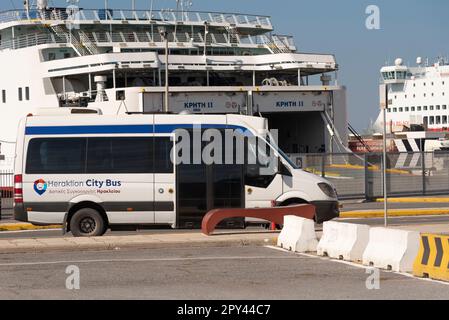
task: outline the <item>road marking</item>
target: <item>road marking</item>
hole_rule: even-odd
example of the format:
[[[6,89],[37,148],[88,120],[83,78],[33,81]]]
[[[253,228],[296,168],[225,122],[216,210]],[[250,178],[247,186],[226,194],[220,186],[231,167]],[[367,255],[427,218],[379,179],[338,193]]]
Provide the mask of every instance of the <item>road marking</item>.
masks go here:
[[[405,217],[428,216],[444,216],[449,214],[449,208],[436,208],[438,209],[430,208],[412,208],[408,209],[393,209],[389,210],[389,217]],[[376,209],[372,210],[361,210],[345,211],[340,213],[340,218],[382,218],[385,213],[381,210]]]
[[[91,260],[53,261],[31,262],[9,263],[4,263],[0,264],[0,267],[33,266],[46,265],[69,264],[104,263],[115,263],[148,262],[168,262],[191,261],[197,261],[228,260],[275,260],[279,259],[286,260],[293,260],[298,258],[295,256],[279,256],[275,257],[271,256],[255,256],[251,257],[233,256],[227,257],[199,257],[177,258],[161,258],[139,259],[101,259]]]
[[[287,253],[293,253],[293,254],[310,258],[319,259],[325,261],[335,262],[351,266],[358,268],[368,270],[366,269],[371,269],[374,267],[359,264],[352,262],[342,260],[332,259],[327,257],[323,257],[311,254],[303,253],[292,252],[278,247],[272,246],[264,246],[267,248]],[[389,273],[393,273],[399,275],[405,276],[413,279],[430,282],[441,284],[449,286],[449,282],[445,282],[437,280],[426,278],[422,278],[416,277],[411,274],[406,273],[402,272],[398,272],[381,269],[378,269],[382,272]]]
[[[61,232],[61,229],[38,229],[34,230],[26,230],[8,231],[0,231],[0,240],[1,238],[2,240],[1,235],[8,234],[13,234],[28,233],[45,232],[52,232],[57,231]]]
[[[421,198],[417,197],[419,198],[390,198],[389,197],[388,202],[393,203],[449,203],[449,198],[445,197],[447,198],[442,197],[440,198],[436,197],[432,198]],[[380,203],[384,202],[384,198],[380,199],[381,198],[377,199],[376,198],[376,202]]]
[[[426,215],[404,216],[392,216],[390,217],[392,221],[399,220],[397,221],[403,220],[407,220],[419,222],[420,219],[424,219],[429,220],[430,223],[433,219],[438,219],[449,218],[449,217],[448,213],[444,215],[436,215],[432,216]],[[353,217],[342,217],[337,219],[339,220],[337,221],[342,221],[363,220],[380,220],[384,218],[382,217],[367,217],[363,218]],[[441,222],[443,223],[448,221],[443,221],[439,220],[436,222]]]

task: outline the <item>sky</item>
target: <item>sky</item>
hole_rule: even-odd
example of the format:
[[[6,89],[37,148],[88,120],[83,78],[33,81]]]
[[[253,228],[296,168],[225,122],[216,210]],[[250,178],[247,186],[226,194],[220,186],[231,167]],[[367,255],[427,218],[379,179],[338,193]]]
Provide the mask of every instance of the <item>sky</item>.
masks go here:
[[[418,56],[429,58],[431,63],[439,56],[449,56],[449,1],[445,0],[281,0],[274,1],[263,0],[192,0],[193,4],[191,10],[236,12],[271,16],[276,33],[293,35],[300,52],[335,54],[339,67],[339,84],[347,86],[347,93],[349,121],[357,130],[362,131],[369,126],[371,120],[375,120],[379,112],[378,86],[380,77],[379,69],[388,62],[392,65],[396,58],[401,57],[407,65],[414,66]],[[368,5],[376,5],[380,10],[380,30],[369,30],[365,27],[368,16],[365,12]],[[154,0],[154,9],[176,8],[176,0]],[[80,0],[80,7],[89,8],[104,7],[105,0]],[[22,8],[22,0],[3,0],[0,5],[0,9]],[[109,0],[109,6],[116,8],[131,8],[131,0]],[[135,0],[138,9],[150,8],[151,0]],[[52,0],[54,5],[65,6],[66,0]]]

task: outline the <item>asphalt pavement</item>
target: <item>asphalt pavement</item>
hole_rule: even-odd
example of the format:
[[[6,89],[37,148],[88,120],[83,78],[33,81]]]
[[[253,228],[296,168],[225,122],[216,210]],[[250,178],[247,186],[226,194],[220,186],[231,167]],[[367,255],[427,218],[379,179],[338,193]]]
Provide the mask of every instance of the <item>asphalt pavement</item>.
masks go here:
[[[252,299],[428,299],[449,299],[449,285],[430,281],[417,279],[389,272],[380,272],[380,290],[367,290],[366,282],[369,275],[366,269],[325,259],[308,257],[264,247],[251,247],[225,248],[213,247],[211,248],[135,250],[88,252],[22,254],[6,254],[0,256],[0,299],[188,299],[229,299],[233,300]],[[69,290],[66,285],[67,279],[70,275],[66,274],[67,266],[75,266],[79,271],[79,290]]]
[[[125,248],[103,251],[46,251],[38,253],[16,253],[0,254],[0,299],[171,299],[229,299],[233,300],[262,299],[392,299],[449,299],[449,284],[415,278],[402,274],[380,271],[380,289],[367,290],[366,282],[370,275],[363,266],[306,255],[300,255],[271,248],[257,246],[235,246],[231,247],[193,247],[154,249]],[[449,225],[449,216],[411,216],[389,218],[389,226],[416,226],[433,225],[442,228]],[[61,230],[37,230],[33,231],[0,232],[0,239],[8,239],[61,238]],[[197,230],[158,229],[115,232],[107,232],[109,236],[193,233],[198,233]],[[67,290],[68,266],[80,269],[80,290]],[[365,219],[338,219],[347,222],[366,224],[373,226],[383,226],[384,220],[380,218]],[[383,203],[367,204],[350,204],[354,210],[365,210],[381,208]],[[228,230],[220,232],[256,232],[264,230],[256,226],[246,230]],[[438,204],[422,204],[432,208]],[[401,203],[396,205],[403,209],[406,204]],[[315,230],[320,231],[323,226],[317,225]],[[64,237],[73,237],[69,234]]]

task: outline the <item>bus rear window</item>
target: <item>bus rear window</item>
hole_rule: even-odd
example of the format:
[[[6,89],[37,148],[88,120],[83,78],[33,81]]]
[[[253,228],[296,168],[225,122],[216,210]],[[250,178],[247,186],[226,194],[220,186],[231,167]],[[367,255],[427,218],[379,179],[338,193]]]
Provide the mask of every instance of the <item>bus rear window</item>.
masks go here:
[[[59,139],[47,139],[34,139],[30,141],[28,149],[26,173],[29,174],[73,174],[84,173],[86,160],[86,139],[80,138],[71,138],[67,139],[63,138]]]

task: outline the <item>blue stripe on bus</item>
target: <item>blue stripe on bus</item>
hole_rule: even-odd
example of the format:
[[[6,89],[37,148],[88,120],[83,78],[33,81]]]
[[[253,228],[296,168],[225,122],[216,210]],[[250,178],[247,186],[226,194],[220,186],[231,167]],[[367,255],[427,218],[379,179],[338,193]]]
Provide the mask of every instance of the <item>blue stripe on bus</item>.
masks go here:
[[[192,129],[198,127],[205,129],[232,129],[236,130],[240,129],[245,134],[250,133],[248,129],[240,126],[219,124],[200,124],[196,125],[190,124],[165,124],[163,125],[126,125],[86,126],[48,126],[26,127],[25,134],[28,135],[65,135],[88,134],[141,134],[164,133],[172,133],[178,129]]]

